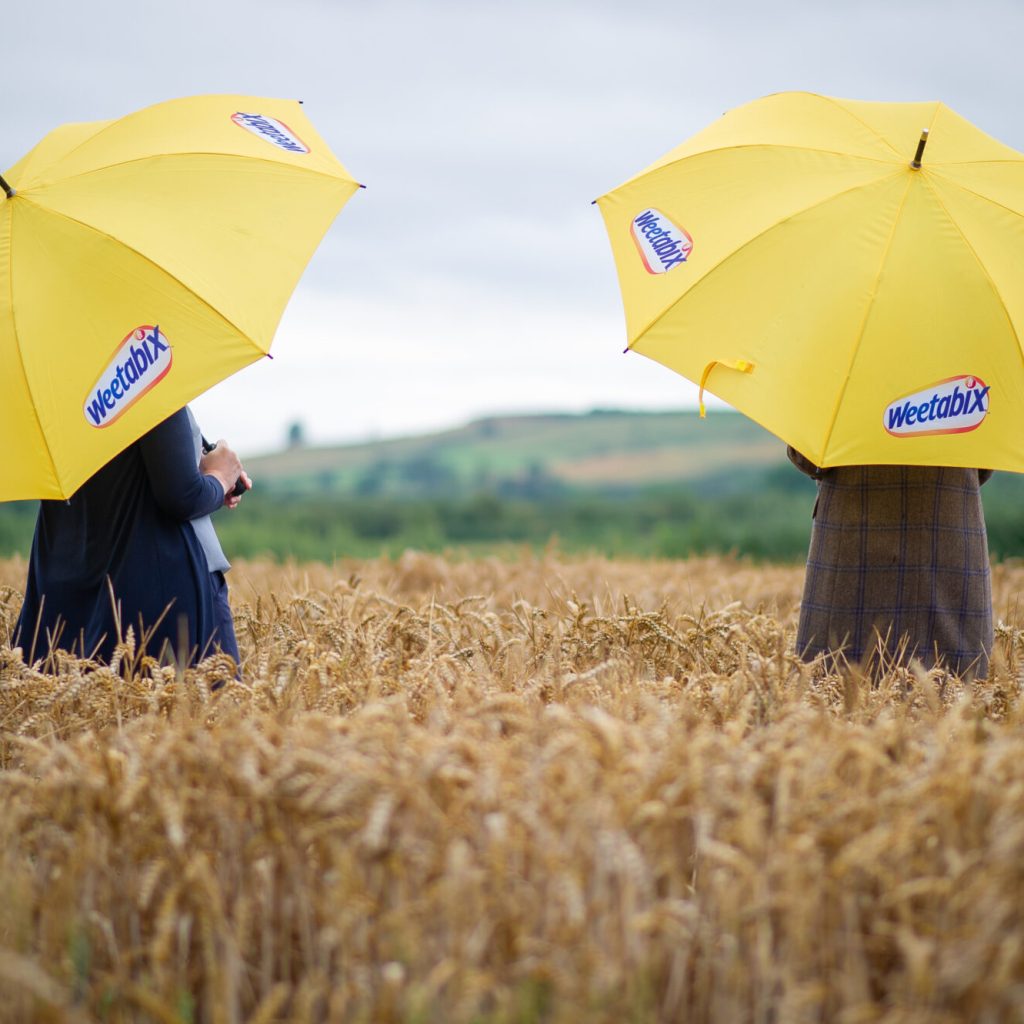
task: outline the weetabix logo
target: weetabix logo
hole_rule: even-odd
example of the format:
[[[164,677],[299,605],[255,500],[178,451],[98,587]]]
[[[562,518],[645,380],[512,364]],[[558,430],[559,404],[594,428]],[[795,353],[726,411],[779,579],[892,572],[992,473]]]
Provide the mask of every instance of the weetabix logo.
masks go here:
[[[883,411],[883,426],[889,434],[898,437],[907,437],[962,433],[977,429],[988,415],[990,404],[990,386],[974,375],[962,375],[945,379],[920,390],[893,400]]]
[[[100,428],[109,426],[165,377],[171,368],[174,355],[168,340],[156,325],[142,325],[129,332],[117,348],[112,359],[87,393],[83,408],[84,417],[91,426]]]
[[[685,263],[693,248],[693,239],[686,230],[680,227],[658,210],[649,208],[634,217],[631,223],[630,231],[646,270],[652,274],[661,274]]]
[[[276,118],[256,113],[235,112],[231,118],[234,123],[286,151],[301,154],[309,153],[310,149],[285,123]]]

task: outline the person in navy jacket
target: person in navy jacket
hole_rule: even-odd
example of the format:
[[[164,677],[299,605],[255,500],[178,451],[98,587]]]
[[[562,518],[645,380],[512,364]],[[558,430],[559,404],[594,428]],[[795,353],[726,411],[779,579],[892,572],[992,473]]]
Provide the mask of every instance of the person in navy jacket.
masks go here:
[[[100,469],[68,501],[42,500],[31,551],[24,603],[13,633],[13,644],[22,647],[29,663],[57,648],[107,662],[130,625],[134,629],[136,648],[163,661],[191,664],[223,647],[238,660],[233,631],[229,639],[222,624],[227,592],[218,595],[217,582],[193,522],[222,507],[236,508],[241,497],[232,493],[240,476],[251,487],[237,454],[222,442],[198,459],[189,410],[185,407],[149,431]]]

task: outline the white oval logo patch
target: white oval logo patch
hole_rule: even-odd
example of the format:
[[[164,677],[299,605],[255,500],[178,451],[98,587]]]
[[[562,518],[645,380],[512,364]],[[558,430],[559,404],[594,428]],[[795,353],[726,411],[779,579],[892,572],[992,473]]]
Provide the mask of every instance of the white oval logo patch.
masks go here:
[[[631,233],[647,272],[654,274],[664,273],[686,262],[693,248],[693,240],[687,231],[677,225],[661,212],[652,208],[644,211],[633,218],[630,228]]]
[[[108,365],[87,394],[83,408],[85,418],[91,426],[99,428],[109,426],[165,376],[171,368],[173,353],[166,337],[156,325],[142,325],[129,332],[120,345]]]
[[[974,430],[983,422],[989,410],[990,402],[990,387],[974,375],[963,375],[941,381],[914,393],[900,397],[888,405],[883,414],[883,426],[889,434],[899,437],[962,433]]]
[[[236,124],[280,148],[287,151],[302,154],[310,153],[310,149],[284,122],[272,117],[256,113],[237,112],[232,115],[232,119]]]

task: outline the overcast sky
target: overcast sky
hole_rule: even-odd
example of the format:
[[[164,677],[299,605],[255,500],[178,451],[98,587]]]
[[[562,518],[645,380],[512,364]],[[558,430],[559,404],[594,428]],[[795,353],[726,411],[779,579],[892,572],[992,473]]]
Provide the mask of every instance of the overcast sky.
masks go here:
[[[675,407],[694,404],[695,389],[671,372],[636,354],[623,355],[624,323],[614,268],[600,215],[589,203],[734,106],[769,93],[795,88],[858,100],[941,100],[1004,142],[1024,150],[1023,5],[1017,0],[851,2],[522,1],[183,0],[153,5],[123,0],[37,0],[5,9],[4,109],[0,169],[5,169],[60,122],[108,119],[175,96],[221,92],[297,98],[342,162],[368,188],[352,197],[317,251],[285,314],[269,359],[242,371],[193,403],[208,436],[226,436],[245,455],[278,447],[289,421],[301,420],[315,443],[425,431],[496,412]]]

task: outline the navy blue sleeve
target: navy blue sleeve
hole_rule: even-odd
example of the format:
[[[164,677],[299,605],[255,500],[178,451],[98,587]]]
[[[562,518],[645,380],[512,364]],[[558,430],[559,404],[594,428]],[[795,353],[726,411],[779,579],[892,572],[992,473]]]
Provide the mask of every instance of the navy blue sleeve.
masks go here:
[[[210,514],[220,508],[224,500],[223,487],[216,478],[199,473],[188,415],[184,408],[155,427],[140,439],[139,445],[148,478],[158,505],[169,516],[183,522]]]

